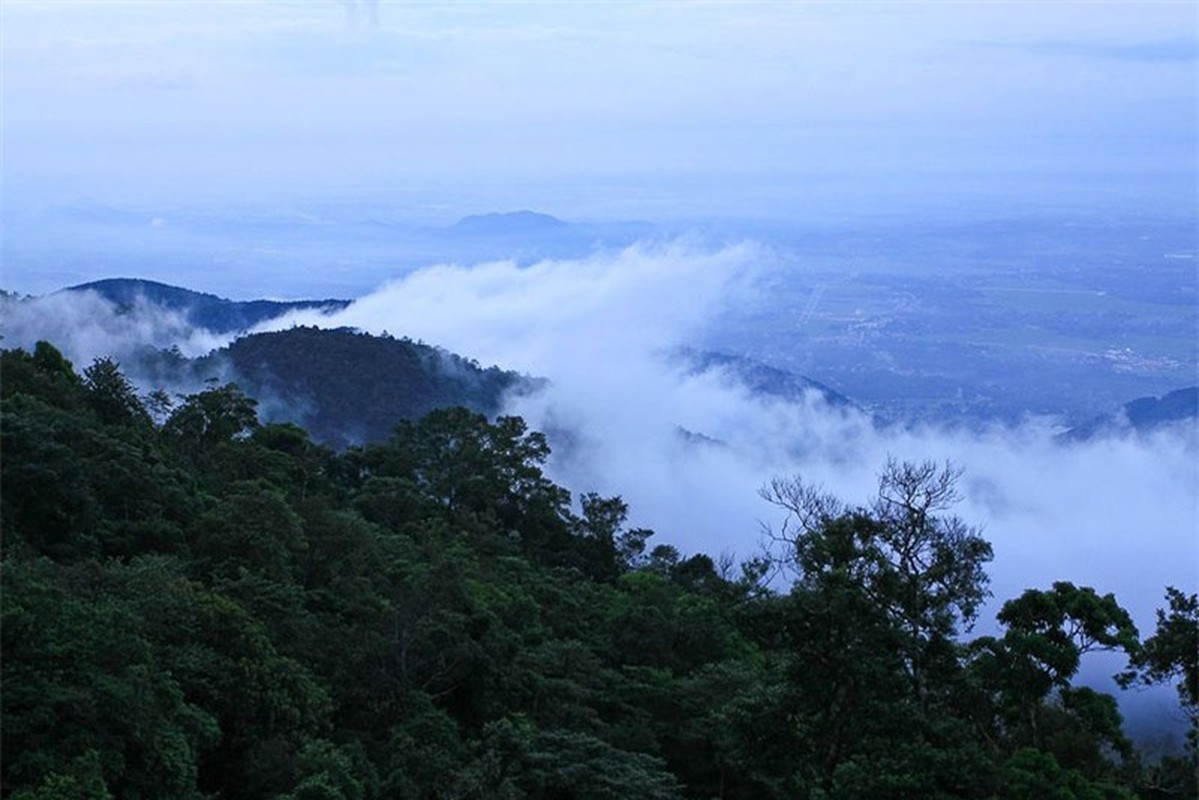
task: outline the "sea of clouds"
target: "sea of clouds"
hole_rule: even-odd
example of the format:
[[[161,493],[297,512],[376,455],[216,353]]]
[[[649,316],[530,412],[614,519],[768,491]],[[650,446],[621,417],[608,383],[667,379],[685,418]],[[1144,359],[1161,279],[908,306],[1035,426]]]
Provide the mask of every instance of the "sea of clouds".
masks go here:
[[[550,378],[544,391],[511,398],[508,411],[524,416],[533,428],[568,434],[550,466],[554,476],[576,490],[621,494],[631,505],[635,522],[658,530],[660,538],[688,550],[749,552],[756,546],[760,522],[770,522],[773,513],[756,492],[771,476],[798,474],[851,502],[866,502],[888,455],[905,460],[947,460],[964,469],[959,515],[982,528],[996,546],[995,593],[1001,597],[1060,578],[1122,590],[1145,627],[1165,585],[1194,586],[1196,579],[1196,521],[1199,508],[1199,449],[1193,429],[1177,428],[1149,436],[1117,436],[1076,443],[1058,442],[1052,421],[1032,419],[1022,426],[972,430],[931,426],[879,425],[864,411],[827,404],[815,391],[801,404],[752,394],[726,374],[692,371],[671,356],[674,347],[700,339],[705,324],[726,307],[751,298],[773,267],[775,255],[750,243],[707,252],[675,244],[602,253],[580,260],[546,261],[523,267],[511,262],[432,266],[389,284],[331,316],[303,312],[267,324],[276,327],[301,323],[403,333],[503,367]],[[708,443],[680,435],[680,428],[715,440]]]
[[[552,436],[551,476],[574,490],[619,494],[631,505],[631,523],[657,530],[657,539],[686,551],[749,557],[762,545],[762,525],[778,526],[781,514],[759,497],[759,490],[771,477],[798,475],[851,503],[867,503],[886,459],[948,461],[964,470],[957,513],[993,542],[992,603],[979,621],[978,632],[991,632],[999,603],[1024,591],[1064,579],[1112,593],[1131,611],[1143,635],[1150,633],[1167,584],[1195,592],[1199,560],[1199,439],[1193,425],[1147,436],[1125,435],[1071,443],[1057,441],[1053,421],[1032,419],[1020,426],[977,429],[877,424],[862,410],[828,405],[815,391],[801,404],[751,394],[727,374],[694,373],[669,355],[674,347],[701,339],[706,324],[731,305],[752,300],[778,263],[772,251],[749,243],[712,251],[676,244],[603,253],[581,260],[544,261],[527,267],[504,261],[471,266],[438,265],[392,282],[328,319],[307,313],[276,322],[353,326],[364,330],[402,332],[491,363],[551,379],[543,392],[511,398],[508,409]],[[1125,706],[1133,728],[1146,731],[1174,713],[1171,691],[1143,693]],[[1100,658],[1087,665],[1087,678],[1099,681],[1123,665],[1118,659]],[[681,436],[680,428],[712,440]]]

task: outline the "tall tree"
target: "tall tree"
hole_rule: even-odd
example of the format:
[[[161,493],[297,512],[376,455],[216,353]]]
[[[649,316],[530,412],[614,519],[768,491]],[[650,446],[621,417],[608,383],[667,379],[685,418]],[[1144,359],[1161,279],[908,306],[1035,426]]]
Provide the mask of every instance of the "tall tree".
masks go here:
[[[103,421],[108,424],[147,428],[151,425],[151,417],[137,395],[133,384],[121,373],[118,362],[105,356],[95,360],[84,372],[83,383],[90,405]]]
[[[942,651],[949,651],[960,626],[970,626],[988,592],[984,566],[992,557],[991,545],[957,516],[943,514],[960,499],[955,486],[961,472],[947,464],[898,462],[891,458],[880,475],[877,494],[868,507],[850,508],[799,478],[776,479],[763,490],[763,497],[786,512],[786,518],[772,537],[783,546],[782,564],[798,575],[802,585],[814,585],[831,576],[849,580],[904,631],[903,655],[917,698],[923,698],[929,684],[924,675],[927,660]]]
[[[763,497],[787,513],[780,527],[771,531],[782,568],[797,578],[781,614],[792,660],[789,672],[799,745],[807,754],[801,759],[801,782],[809,790],[866,796],[904,785],[911,795],[965,792],[981,771],[967,767],[976,757],[960,725],[947,710],[961,672],[960,650],[955,639],[959,626],[971,624],[986,593],[984,565],[991,557],[990,545],[956,517],[942,515],[956,500],[957,470],[927,462],[916,465],[889,461],[880,476],[877,497],[866,507],[849,507],[798,477],[776,480],[763,490]],[[955,752],[951,760],[937,754]]]

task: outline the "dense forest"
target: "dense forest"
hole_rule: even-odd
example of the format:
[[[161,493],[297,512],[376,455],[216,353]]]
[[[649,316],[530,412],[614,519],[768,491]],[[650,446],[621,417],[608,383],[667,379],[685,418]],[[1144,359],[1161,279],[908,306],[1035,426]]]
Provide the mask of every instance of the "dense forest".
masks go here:
[[[571,494],[544,476],[547,441],[519,420],[448,407],[399,424],[385,441],[337,452],[317,444],[295,424],[260,424],[254,401],[231,383],[179,398],[140,398],[115,362],[102,358],[80,372],[45,342],[2,354],[2,795],[14,798],[579,798],[1195,798],[1195,725],[1185,754],[1149,763],[1124,736],[1115,698],[1074,682],[1083,654],[1104,648],[1128,653],[1124,685],[1171,682],[1193,723],[1199,713],[1197,596],[1167,588],[1155,629],[1141,637],[1113,596],[1062,581],[1002,602],[996,636],[970,635],[986,593],[990,544],[953,514],[955,472],[948,465],[882,464],[877,496],[864,506],[847,505],[794,478],[777,480],[762,491],[787,521],[772,531],[776,547],[741,564],[683,552],[628,524],[620,498]]]
[[[245,392],[260,400],[259,417],[272,421],[300,423],[315,441],[339,450],[349,445],[385,440],[400,419],[416,419],[437,408],[460,406],[493,417],[499,410],[506,392],[533,391],[541,382],[493,366],[487,368],[456,354],[405,338],[375,336],[344,328],[332,329],[298,326],[284,330],[243,336],[202,358],[186,360],[173,357],[171,351],[158,351],[158,382],[177,385],[189,382],[199,385],[216,375],[230,375]]]

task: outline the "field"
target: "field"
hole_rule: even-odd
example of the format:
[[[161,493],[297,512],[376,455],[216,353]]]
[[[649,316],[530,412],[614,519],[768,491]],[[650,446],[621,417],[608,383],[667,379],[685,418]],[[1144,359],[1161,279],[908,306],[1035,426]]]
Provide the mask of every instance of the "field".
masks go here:
[[[790,237],[787,268],[772,278],[756,304],[727,315],[712,339],[714,343],[816,378],[888,415],[900,417],[1016,420],[1028,413],[1077,420],[1106,411],[1134,397],[1159,394],[1197,382],[1197,328],[1195,232],[1186,221],[1126,219],[1068,225],[1037,222],[898,229],[860,236]]]

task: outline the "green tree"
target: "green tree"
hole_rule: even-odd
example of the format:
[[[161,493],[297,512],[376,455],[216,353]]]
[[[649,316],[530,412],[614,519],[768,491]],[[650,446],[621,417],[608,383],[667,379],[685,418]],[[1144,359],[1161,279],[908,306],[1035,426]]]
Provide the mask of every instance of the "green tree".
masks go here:
[[[248,397],[232,382],[224,385],[187,396],[182,404],[176,408],[164,424],[163,431],[167,438],[183,447],[209,447],[246,436],[258,426],[256,401]]]
[[[22,394],[36,398],[49,405],[66,410],[78,410],[84,406],[83,384],[70,362],[48,342],[38,341],[32,354],[19,349],[5,350],[0,355],[0,372],[3,376],[0,386],[0,397],[9,398]]]
[[[240,482],[229,485],[224,496],[210,509],[198,517],[190,527],[189,536],[194,565],[199,576],[234,576],[243,571],[254,572],[276,581],[285,582],[291,580],[296,569],[296,558],[308,547],[301,520],[282,494],[258,483]]]
[[[990,545],[957,518],[941,514],[955,502],[957,471],[927,462],[917,465],[889,461],[880,477],[878,495],[868,507],[849,508],[798,478],[774,481],[762,495],[787,513],[772,537],[784,549],[777,562],[797,578],[791,593],[775,609],[787,658],[788,695],[798,748],[797,779],[806,792],[826,792],[834,796],[934,796],[970,793],[985,776],[969,766],[980,759],[964,724],[951,713],[962,676],[958,628],[971,623],[986,592],[985,562],[991,558]]]
[[[1199,798],[1199,595],[1188,595],[1173,587],[1166,587],[1166,608],[1157,610],[1155,630],[1131,660],[1131,669],[1119,676],[1120,683],[1126,687],[1136,683],[1147,685],[1174,681],[1181,705],[1190,722],[1185,750],[1181,755],[1169,755],[1149,767],[1143,782],[1148,796]]]
[[[2,634],[4,659],[3,719],[3,770],[5,790],[28,788],[36,796],[54,796],[71,788],[131,798],[200,798],[197,788],[199,755],[220,736],[213,716],[184,693],[176,676],[168,669],[134,609],[102,588],[110,573],[101,566],[68,571],[44,561],[20,563],[5,562]]]
[[[1173,587],[1166,587],[1166,609],[1158,609],[1156,613],[1156,626],[1154,634],[1145,640],[1142,647],[1132,658],[1134,671],[1122,676],[1122,682],[1128,686],[1135,680],[1147,684],[1158,683],[1175,680],[1180,701],[1195,722],[1199,716],[1199,595],[1193,594],[1188,595]]]
[[[1070,685],[1086,652],[1119,649],[1133,655],[1139,648],[1137,632],[1129,616],[1111,594],[1099,595],[1092,587],[1079,587],[1064,581],[1054,583],[1051,590],[1027,590],[1018,598],[1005,602],[997,617],[1007,628],[1002,638],[981,637],[970,644],[973,682],[985,697],[975,705],[975,722],[1009,752],[1030,747],[1052,755],[1054,762],[1099,783],[1116,781],[1117,766],[1109,756],[1132,757],[1131,746],[1121,730],[1122,721],[1114,699],[1110,695]]]
[[[591,551],[585,567],[590,575],[606,580],[612,580],[622,573],[640,565],[647,539],[654,534],[650,530],[638,528],[629,530],[625,528],[629,506],[619,497],[604,498],[595,493],[586,493],[580,499],[582,516],[577,525],[578,535],[583,541],[582,547]]]
[[[83,383],[89,404],[105,424],[139,427],[147,430],[152,423],[150,415],[138,397],[132,383],[122,374],[116,361],[108,357],[96,359],[84,372]]]
[[[369,520],[422,537],[430,518],[439,518],[456,530],[471,531],[493,544],[499,539],[514,539],[527,554],[559,561],[578,561],[578,546],[570,526],[569,493],[546,478],[541,468],[550,451],[543,434],[528,431],[523,419],[502,416],[494,423],[463,408],[433,411],[418,422],[401,422],[389,441],[350,455],[360,485],[355,504]]]
[[[868,508],[850,509],[797,477],[788,480],[776,479],[763,492],[764,498],[788,513],[781,527],[771,536],[785,548],[781,563],[798,573],[801,585],[812,587],[827,579],[849,583],[904,632],[901,651],[917,699],[922,702],[931,682],[925,675],[926,669],[935,668],[937,656],[952,656],[954,638],[960,625],[970,626],[988,592],[984,565],[993,557],[990,544],[957,517],[942,514],[960,499],[955,486],[961,472],[948,465],[939,468],[933,461],[914,464],[889,460],[880,476],[877,495]]]

